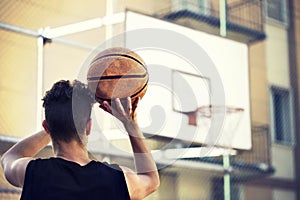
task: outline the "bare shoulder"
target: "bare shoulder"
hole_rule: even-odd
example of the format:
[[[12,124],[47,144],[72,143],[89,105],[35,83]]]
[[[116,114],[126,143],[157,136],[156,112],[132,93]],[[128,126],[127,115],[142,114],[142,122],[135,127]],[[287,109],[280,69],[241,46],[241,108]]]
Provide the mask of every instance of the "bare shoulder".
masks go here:
[[[13,156],[7,155],[4,154],[1,160],[1,163],[3,168],[4,174],[8,182],[13,185],[17,187],[23,187],[24,182],[25,178],[26,169],[28,165],[28,163],[33,159],[32,157],[28,157],[18,158]]]
[[[152,193],[157,190],[158,185],[154,187],[152,183],[153,182],[151,178],[149,178],[149,176],[141,174],[138,174],[128,167],[120,166],[124,174],[127,186],[129,193],[131,199],[136,199],[136,200],[140,199],[144,199],[144,198]]]

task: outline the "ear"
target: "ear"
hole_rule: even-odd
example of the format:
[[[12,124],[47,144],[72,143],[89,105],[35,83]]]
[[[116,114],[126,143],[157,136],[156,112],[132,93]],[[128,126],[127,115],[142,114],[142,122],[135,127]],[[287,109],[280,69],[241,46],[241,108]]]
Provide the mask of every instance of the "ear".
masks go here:
[[[86,125],[86,135],[90,135],[92,123],[92,119],[89,119]]]
[[[45,132],[49,134],[50,133],[48,127],[46,120],[43,120],[42,125],[45,131]]]

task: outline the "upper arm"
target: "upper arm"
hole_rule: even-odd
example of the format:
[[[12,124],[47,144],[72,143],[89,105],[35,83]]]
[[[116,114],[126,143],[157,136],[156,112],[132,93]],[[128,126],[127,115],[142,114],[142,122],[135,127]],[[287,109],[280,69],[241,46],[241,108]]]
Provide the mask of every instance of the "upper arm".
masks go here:
[[[123,171],[125,178],[130,197],[132,199],[142,199],[144,198],[156,190],[159,184],[159,180],[158,182],[152,178],[148,175],[140,174],[135,173],[135,172],[128,168],[123,166],[120,166]]]
[[[23,187],[24,182],[25,178],[25,174],[28,163],[34,158],[28,157],[23,157],[21,158],[13,155],[5,154],[2,156],[1,163],[3,168],[4,174],[8,182],[13,185],[17,187]]]

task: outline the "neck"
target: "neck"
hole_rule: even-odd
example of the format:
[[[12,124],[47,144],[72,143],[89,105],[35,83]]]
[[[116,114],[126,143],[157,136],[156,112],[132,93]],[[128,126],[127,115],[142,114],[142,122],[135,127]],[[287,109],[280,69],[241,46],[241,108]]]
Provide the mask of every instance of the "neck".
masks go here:
[[[91,161],[88,155],[88,150],[87,152],[86,146],[74,140],[68,143],[64,142],[54,142],[53,145],[54,152],[55,156],[63,159],[77,163],[81,165],[85,165],[89,163]]]

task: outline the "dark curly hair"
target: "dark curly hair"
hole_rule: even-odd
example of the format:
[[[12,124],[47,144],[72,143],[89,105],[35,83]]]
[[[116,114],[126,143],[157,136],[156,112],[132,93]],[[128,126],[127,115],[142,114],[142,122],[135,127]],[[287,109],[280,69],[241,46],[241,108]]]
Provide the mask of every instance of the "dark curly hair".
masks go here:
[[[77,80],[71,82],[68,80],[62,80],[55,83],[49,91],[47,91],[43,99],[43,106],[45,109],[45,116],[47,124],[51,137],[53,141],[60,141],[69,142],[75,139],[80,142],[80,136],[85,130],[88,120],[90,119],[92,106],[95,103],[94,96],[91,92],[86,85]]]

